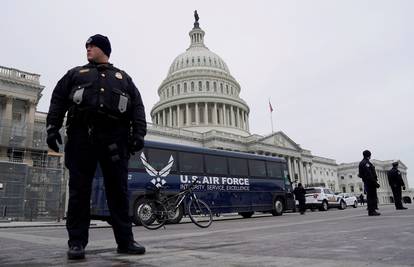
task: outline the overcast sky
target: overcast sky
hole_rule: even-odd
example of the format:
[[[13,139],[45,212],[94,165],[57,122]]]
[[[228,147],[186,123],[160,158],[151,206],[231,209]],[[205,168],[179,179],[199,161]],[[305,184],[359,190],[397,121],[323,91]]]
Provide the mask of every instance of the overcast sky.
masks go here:
[[[206,1],[77,1],[28,1],[6,0],[1,2],[0,17],[0,65],[40,74],[42,84],[45,88],[37,110],[47,112],[52,91],[57,81],[72,67],[86,63],[85,40],[94,33],[108,35],[112,44],[111,62],[128,72],[140,90],[146,107],[148,122],[151,108],[158,100],[157,90],[175,57],[184,51],[190,44],[188,33],[194,24],[193,11],[197,8],[200,18],[200,27],[206,32],[205,43],[208,48],[219,55],[227,64],[231,73],[241,85],[241,96],[250,106],[250,132],[264,135],[271,134],[271,128],[268,101],[270,97],[273,109],[274,131],[280,130],[314,155],[336,159],[337,163],[360,161],[362,149],[371,149],[374,158],[379,160],[400,159],[408,166],[410,186],[414,187],[414,69],[414,1],[388,0],[304,1],[221,1],[212,0]]]

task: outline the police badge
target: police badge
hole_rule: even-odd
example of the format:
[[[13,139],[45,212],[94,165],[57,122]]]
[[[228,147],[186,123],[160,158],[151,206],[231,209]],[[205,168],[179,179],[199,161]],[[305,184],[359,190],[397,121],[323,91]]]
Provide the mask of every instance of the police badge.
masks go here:
[[[115,75],[116,78],[118,79],[122,79],[123,78],[121,73],[120,72],[116,72]]]

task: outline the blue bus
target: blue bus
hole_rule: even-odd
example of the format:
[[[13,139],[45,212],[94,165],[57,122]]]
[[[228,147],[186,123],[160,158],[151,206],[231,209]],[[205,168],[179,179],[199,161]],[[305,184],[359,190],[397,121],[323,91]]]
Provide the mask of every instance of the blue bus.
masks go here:
[[[194,179],[199,179],[195,191],[197,196],[208,204],[214,214],[238,213],[245,218],[249,218],[256,212],[270,213],[275,216],[282,215],[285,210],[295,210],[295,204],[291,182],[289,178],[286,160],[281,158],[244,153],[188,146],[150,141],[145,141],[145,148],[130,157],[128,178],[130,209],[130,215],[134,224],[140,224],[137,214],[138,208],[150,192],[148,188],[162,187],[166,194],[174,194],[185,188]],[[110,216],[106,201],[105,192],[102,174],[98,165],[93,184],[91,203],[91,218],[105,220],[110,223]],[[185,214],[186,208],[182,206],[170,222],[178,223]]]

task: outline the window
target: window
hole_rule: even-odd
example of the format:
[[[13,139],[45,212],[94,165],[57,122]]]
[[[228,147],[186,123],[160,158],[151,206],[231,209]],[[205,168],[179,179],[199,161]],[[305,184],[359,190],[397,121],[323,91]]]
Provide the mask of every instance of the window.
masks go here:
[[[200,80],[198,83],[199,91],[202,91],[202,83]]]
[[[251,176],[260,177],[266,177],[266,172],[265,163],[264,161],[256,160],[249,160],[248,163],[250,174]]]
[[[278,178],[282,177],[282,168],[281,164],[274,162],[267,162],[267,173],[269,177],[274,178]]]
[[[201,154],[192,153],[184,152],[179,152],[180,171],[186,173],[203,173],[204,168],[203,167],[203,159]]]
[[[344,185],[342,188],[342,192],[345,193],[346,191],[346,187]]]
[[[229,171],[230,175],[239,176],[243,176],[247,177],[248,175],[247,161],[246,159],[230,158],[229,159]]]
[[[214,91],[217,92],[217,84],[215,81],[213,84]]]
[[[191,82],[191,91],[194,91],[194,82]]]
[[[210,89],[209,83],[207,80],[206,85],[206,90],[209,91]]]
[[[184,83],[184,93],[188,92],[187,91],[187,83]]]
[[[174,161],[174,163],[171,168],[171,172],[175,172],[177,171],[176,162],[176,152],[168,150],[154,149],[148,149],[147,153],[146,154],[146,158],[148,162],[151,166],[153,168],[157,171],[160,171],[164,169],[168,164],[171,158],[171,156]]]
[[[225,157],[217,156],[206,155],[205,157],[206,171],[209,174],[223,175],[227,175],[227,162]]]
[[[344,176],[341,176],[342,181],[344,178]]]
[[[180,90],[181,88],[179,83],[177,86],[177,94],[180,94]]]
[[[348,177],[352,179],[352,175],[348,175],[350,176]]]
[[[131,157],[129,161],[129,168],[144,169],[144,166],[140,157],[142,152],[142,149],[141,151],[136,153],[133,155],[131,155]]]
[[[18,112],[13,112],[12,117],[13,121],[16,122],[21,122],[22,120],[22,113]]]

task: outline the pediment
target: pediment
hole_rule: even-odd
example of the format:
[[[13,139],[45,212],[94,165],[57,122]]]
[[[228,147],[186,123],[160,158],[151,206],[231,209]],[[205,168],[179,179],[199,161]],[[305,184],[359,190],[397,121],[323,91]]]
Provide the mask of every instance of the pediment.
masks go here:
[[[260,140],[263,143],[280,147],[296,150],[301,150],[300,146],[297,144],[285,134],[280,131],[264,137]]]

